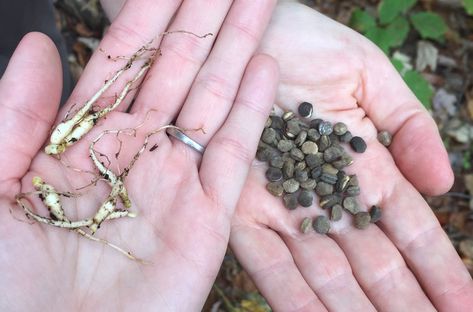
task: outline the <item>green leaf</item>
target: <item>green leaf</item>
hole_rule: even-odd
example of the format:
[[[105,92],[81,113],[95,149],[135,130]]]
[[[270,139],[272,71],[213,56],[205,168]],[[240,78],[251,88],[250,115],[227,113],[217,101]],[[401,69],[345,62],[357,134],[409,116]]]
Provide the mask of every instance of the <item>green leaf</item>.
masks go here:
[[[380,2],[378,9],[379,19],[381,24],[385,25],[393,21],[402,13],[406,12],[416,4],[417,0],[384,0]]]
[[[409,30],[409,23],[404,17],[400,16],[388,26],[384,28],[376,27],[376,26],[369,29],[365,36],[376,44],[387,54],[389,53],[389,49],[394,47],[398,47],[402,45],[407,37]]]
[[[420,34],[422,38],[427,39],[431,39],[442,40],[445,33],[447,32],[448,28],[446,24],[441,16],[435,13],[429,12],[419,12],[421,13],[411,14],[411,21],[414,27]]]
[[[366,33],[369,29],[375,26],[376,24],[375,18],[372,16],[367,12],[359,8],[356,8],[353,12],[349,23],[350,27],[351,27],[362,33]]]
[[[473,0],[463,0],[463,5],[466,11],[469,15],[473,15]]]
[[[403,77],[406,83],[416,96],[419,100],[427,109],[431,109],[431,102],[434,92],[433,88],[429,83],[419,72],[412,70],[407,71]]]

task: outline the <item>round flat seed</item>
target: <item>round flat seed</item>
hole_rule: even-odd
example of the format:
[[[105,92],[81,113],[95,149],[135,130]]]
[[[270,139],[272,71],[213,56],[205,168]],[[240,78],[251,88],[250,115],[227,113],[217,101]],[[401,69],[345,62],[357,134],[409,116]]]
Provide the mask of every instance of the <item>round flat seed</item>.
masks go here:
[[[318,118],[316,119],[311,120],[309,124],[310,128],[317,129],[319,128],[319,126],[323,121],[324,120]]]
[[[377,206],[372,206],[369,212],[370,214],[371,219],[371,223],[375,223],[379,221],[380,220],[382,215],[381,208],[380,208]]]
[[[279,151],[284,152],[282,153],[289,152],[295,146],[293,141],[289,140],[280,140],[277,147]]]
[[[377,138],[380,143],[387,147],[389,147],[392,141],[392,135],[387,131],[382,131],[378,133]]]
[[[320,234],[325,234],[329,232],[330,228],[330,224],[328,218],[324,216],[319,216],[315,218],[313,222],[313,227],[316,232]]]
[[[265,174],[268,181],[272,182],[276,182],[282,180],[283,176],[282,170],[278,168],[270,167],[269,167],[266,172],[266,174]]]
[[[303,143],[301,148],[303,153],[307,155],[310,154],[317,154],[318,151],[318,147],[316,143],[310,141],[306,141],[308,142]]]
[[[275,149],[270,146],[264,143],[262,143],[266,145],[258,147],[257,155],[256,156],[258,160],[263,161],[268,161],[273,158],[279,155],[279,154],[278,150]]]
[[[303,189],[310,190],[314,190],[317,184],[317,182],[313,179],[308,179],[305,181],[300,183],[300,187]]]
[[[324,182],[329,184],[334,185],[337,183],[338,177],[336,175],[332,175],[327,173],[322,173],[321,177],[320,175],[320,180]]]
[[[283,187],[286,192],[291,194],[296,192],[299,188],[300,187],[300,183],[294,179],[290,179],[283,182]]]
[[[281,183],[271,182],[266,185],[267,190],[274,196],[280,197],[283,195],[284,191],[283,187]]]
[[[303,161],[298,162],[295,166],[295,170],[305,170],[307,168],[307,164]]]
[[[366,151],[367,146],[365,142],[361,137],[355,136],[350,141],[350,145],[354,151],[358,153],[362,153]]]
[[[290,152],[293,159],[297,161],[301,161],[304,160],[305,155],[304,154],[299,148],[292,148]]]
[[[268,117],[268,118],[265,124],[265,128],[267,128],[271,127],[272,121],[271,117]]]
[[[279,130],[283,130],[285,125],[285,123],[283,119],[281,117],[277,116],[271,116],[271,122],[272,120],[271,127],[271,128]]]
[[[281,169],[283,168],[284,162],[283,158],[280,155],[269,160],[269,163],[272,167]]]
[[[323,153],[317,153],[315,154],[309,154],[305,157],[305,161],[307,165],[311,168],[319,167],[320,166],[324,164],[324,160]]]
[[[307,102],[304,102],[299,105],[298,110],[299,115],[305,118],[310,118],[312,114],[313,110],[313,106],[312,104]]]
[[[339,204],[341,199],[339,195],[333,194],[331,195],[327,195],[322,197],[319,202],[320,207],[324,209],[333,207],[334,205]]]
[[[349,143],[353,136],[352,135],[350,131],[347,131],[346,133],[340,136],[340,141],[344,143]]]
[[[337,204],[331,208],[331,217],[330,217],[332,221],[337,221],[341,220],[342,216],[342,214],[343,210],[341,205]]]
[[[300,122],[298,119],[294,118],[294,119],[289,120],[286,125],[286,134],[288,135],[290,134],[292,138],[297,136],[300,132],[301,131]]]
[[[282,117],[283,120],[287,122],[288,121],[294,118],[295,116],[294,112],[290,111],[288,111],[284,113]]]
[[[312,218],[307,217],[305,218],[304,218],[301,224],[301,226],[300,228],[302,233],[306,234],[306,233],[310,232],[313,226],[313,223]]]
[[[325,173],[333,175],[338,175],[339,170],[334,167],[330,164],[324,164],[322,167],[322,172]]]
[[[337,122],[333,127],[333,131],[336,135],[340,136],[345,134],[348,130],[347,125],[341,122]]]
[[[355,214],[354,219],[354,226],[359,229],[363,229],[367,228],[370,223],[371,218],[369,213],[367,212],[359,212]]]
[[[333,185],[323,182],[318,182],[317,185],[315,189],[316,194],[320,196],[322,196],[329,195],[333,193]]]
[[[356,198],[354,197],[346,197],[343,201],[343,207],[352,214],[354,215],[360,212],[360,207],[358,202]]]
[[[360,187],[358,186],[350,186],[345,190],[347,191],[345,191],[348,196],[358,196],[360,193]]]
[[[283,201],[286,208],[292,210],[296,209],[298,205],[298,201],[297,198],[298,198],[297,194],[288,194],[283,196]]]
[[[324,152],[327,148],[331,146],[331,141],[328,135],[322,135],[318,143],[318,145],[319,151]]]
[[[342,157],[344,151],[343,150],[340,146],[331,146],[326,149],[323,154],[324,156],[324,160],[327,162],[332,162]]]
[[[313,197],[312,192],[305,190],[304,190],[300,192],[298,198],[298,203],[303,207],[309,207],[312,205],[313,201]]]
[[[350,178],[348,175],[344,174],[340,176],[338,176],[338,178],[335,189],[336,189],[336,191],[340,193],[344,192],[347,187],[348,183],[350,179]]]
[[[306,141],[308,132],[304,130],[302,130],[297,136],[294,142],[298,146],[300,146]]]
[[[318,131],[318,130],[311,128],[307,131],[307,139],[314,142],[318,141],[320,139],[320,135]]]
[[[286,160],[283,166],[283,174],[284,178],[292,178],[294,175],[294,160],[292,159],[288,160]]]
[[[301,183],[308,180],[309,176],[308,177],[308,172],[304,170],[296,169],[294,173],[294,177],[297,181]]]
[[[355,175],[350,175],[350,180],[348,184],[350,186],[359,186],[359,184],[358,177]]]
[[[335,168],[340,169],[342,169],[352,164],[353,164],[353,158],[349,155],[345,153],[341,156],[341,158],[332,162],[332,164]]]
[[[333,127],[331,123],[327,121],[322,121],[324,122],[320,123],[318,129],[321,136],[326,135],[326,136],[330,135],[333,131]]]
[[[265,128],[262,135],[261,140],[264,142],[268,144],[272,144],[276,139],[276,130],[272,128]]]
[[[311,176],[313,179],[317,179],[320,178],[320,177],[322,173],[322,168],[320,167],[316,167],[311,170]]]

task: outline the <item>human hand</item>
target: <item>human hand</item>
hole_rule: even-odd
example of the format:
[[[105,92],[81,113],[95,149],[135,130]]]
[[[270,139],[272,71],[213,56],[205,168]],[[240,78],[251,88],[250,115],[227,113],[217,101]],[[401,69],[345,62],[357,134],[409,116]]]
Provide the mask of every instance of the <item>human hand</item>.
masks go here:
[[[138,213],[137,219],[123,219],[104,223],[96,235],[132,252],[136,256],[152,263],[147,265],[132,261],[111,249],[85,239],[74,232],[41,224],[21,223],[10,215],[21,216],[13,200],[16,193],[32,190],[31,178],[37,174],[59,191],[70,191],[91,181],[91,176],[64,167],[62,163],[41,151],[55,118],[60,121],[73,102],[82,105],[124,61],[111,62],[101,51],[93,56],[65,108],[56,116],[60,93],[60,66],[57,53],[49,40],[40,34],[30,34],[21,42],[0,82],[2,125],[0,170],[3,174],[0,189],[1,210],[0,243],[0,310],[62,310],[65,306],[73,310],[140,310],[195,311],[201,308],[217,273],[228,243],[230,220],[257,144],[258,137],[274,99],[278,69],[270,56],[258,55],[250,61],[271,14],[274,1],[183,1],[158,1],[128,1],[101,43],[101,50],[110,55],[129,55],[165,29],[177,10],[169,29],[191,31],[198,34],[211,32],[219,36],[203,39],[181,34],[167,36],[161,46],[162,53],[150,71],[128,113],[130,99],[103,120],[84,138],[62,155],[62,160],[77,168],[93,170],[88,154],[89,142],[105,129],[120,129],[137,126],[148,117],[136,138],[123,137],[124,144],[119,157],[122,169],[141,145],[147,129],[155,129],[176,119],[176,124],[183,128],[204,128],[207,133],[189,132],[189,136],[207,147],[203,157],[179,142],[170,141],[165,135],[157,137],[158,148],[154,152],[145,151],[138,160],[125,181],[132,203],[132,210]],[[75,220],[93,215],[110,190],[105,182],[100,183],[77,199],[64,199],[63,204],[68,217]],[[110,140],[110,145],[100,146],[100,152],[113,156],[117,146]],[[46,216],[47,211],[38,199],[32,199],[36,213]],[[108,94],[111,98],[118,89],[115,85]]]
[[[418,192],[435,195],[447,191],[453,182],[453,177],[447,156],[433,120],[406,86],[383,53],[362,36],[302,5],[291,3],[282,3],[278,7],[259,51],[273,55],[280,64],[281,80],[278,91],[277,104],[281,109],[297,111],[298,102],[308,101],[314,104],[314,115],[333,122],[341,121],[347,124],[350,130],[367,141],[368,149],[364,154],[353,155],[355,162],[347,171],[358,175],[362,192],[359,198],[363,206],[380,205],[383,210],[383,220],[363,231],[355,229],[348,214],[344,214],[343,219],[333,224],[329,236],[314,234],[300,234],[299,227],[303,217],[321,214],[320,208],[298,208],[295,212],[284,209],[281,198],[275,198],[266,191],[265,166],[257,162],[251,171],[234,217],[230,239],[231,248],[275,311],[374,311],[421,311],[437,309],[443,311],[467,311],[473,304],[473,289],[472,280],[431,210]],[[389,150],[376,141],[377,129],[390,131],[395,137]]]

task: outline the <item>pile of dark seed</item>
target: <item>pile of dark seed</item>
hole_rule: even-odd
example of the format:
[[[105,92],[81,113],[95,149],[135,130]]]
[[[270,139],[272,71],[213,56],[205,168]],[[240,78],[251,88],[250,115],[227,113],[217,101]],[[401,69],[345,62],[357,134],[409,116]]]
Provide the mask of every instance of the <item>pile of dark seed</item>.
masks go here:
[[[286,112],[281,116],[273,115],[269,117],[259,143],[257,154],[257,160],[268,162],[269,166],[265,174],[268,180],[267,189],[272,195],[282,197],[285,207],[291,210],[295,209],[299,206],[310,207],[314,200],[314,191],[318,196],[320,208],[330,209],[330,220],[336,221],[341,220],[343,209],[354,215],[354,224],[358,229],[363,229],[380,218],[380,211],[378,207],[371,209],[370,213],[361,211],[357,198],[360,193],[359,183],[356,175],[347,175],[343,169],[353,163],[353,159],[345,150],[342,144],[347,142],[355,152],[360,153],[366,152],[367,145],[361,137],[353,136],[344,123],[340,122],[333,124],[318,118],[307,121],[312,116],[313,108],[312,104],[305,102],[299,105],[298,114],[305,119],[298,118],[295,113],[291,111]],[[308,223],[316,232],[324,234],[330,230],[330,221],[326,216],[318,216],[313,221],[304,219],[301,226],[301,231],[306,232]]]

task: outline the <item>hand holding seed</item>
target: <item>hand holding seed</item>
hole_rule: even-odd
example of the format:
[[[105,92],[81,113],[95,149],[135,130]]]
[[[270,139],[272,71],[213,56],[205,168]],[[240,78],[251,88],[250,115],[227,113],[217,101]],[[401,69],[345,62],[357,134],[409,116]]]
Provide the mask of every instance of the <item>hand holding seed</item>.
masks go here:
[[[281,70],[281,83],[272,120],[263,133],[261,148],[261,156],[270,161],[255,162],[242,194],[233,223],[230,245],[244,267],[273,308],[280,311],[306,310],[311,311],[469,311],[473,305],[473,284],[470,276],[432,212],[419,193],[439,194],[448,190],[452,182],[452,175],[447,156],[433,121],[404,83],[383,53],[360,35],[304,6],[292,2],[279,5],[260,50],[278,58]],[[357,185],[348,190],[350,180],[333,173],[336,166],[347,165],[349,161],[334,162],[340,150],[328,151],[333,139],[337,140],[354,162],[343,169],[348,175],[357,174]],[[303,140],[317,143],[319,149],[313,157],[303,153],[297,143]],[[367,144],[366,148],[357,138],[351,147],[347,143],[354,139],[343,133],[346,129],[336,122],[343,122],[353,136],[361,137]],[[391,140],[384,134],[377,136],[383,129],[394,134],[389,149],[382,144]],[[301,204],[308,200],[306,189],[314,197],[310,208]],[[382,217],[376,224],[367,224],[368,219],[378,220],[379,210],[372,205],[381,207]],[[335,178],[347,201],[336,204],[340,200]],[[297,168],[307,171],[308,177],[296,172]],[[302,126],[294,118],[303,119],[308,126]],[[299,106],[303,101],[313,104],[312,110],[307,105]],[[322,164],[331,160],[331,165],[324,168]],[[358,194],[358,201],[348,194]],[[365,152],[355,154],[352,148]]]

